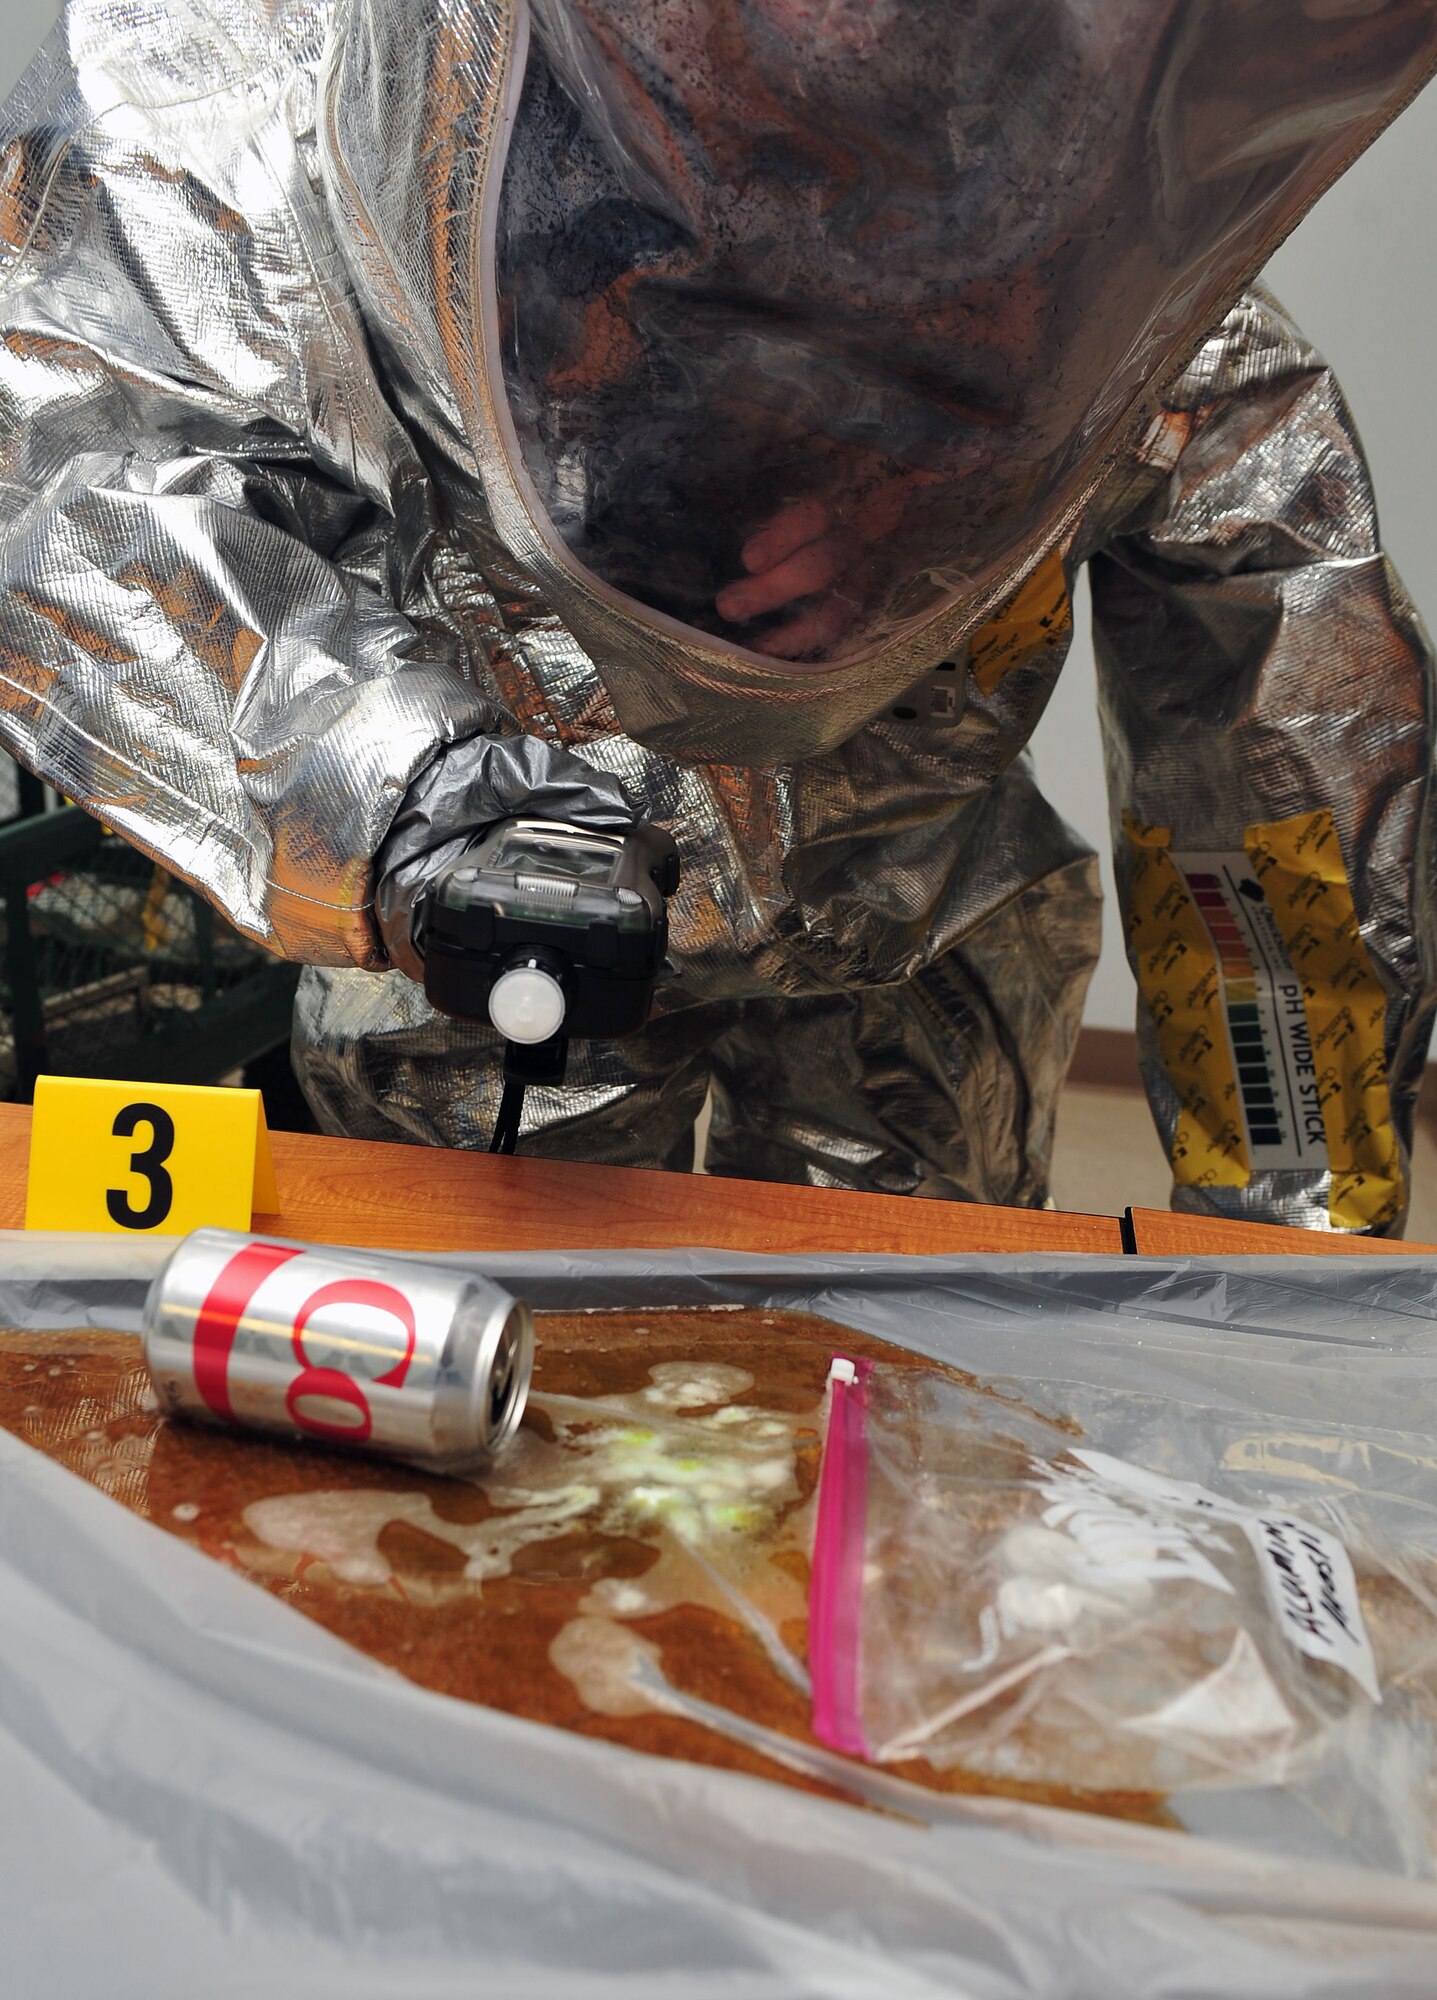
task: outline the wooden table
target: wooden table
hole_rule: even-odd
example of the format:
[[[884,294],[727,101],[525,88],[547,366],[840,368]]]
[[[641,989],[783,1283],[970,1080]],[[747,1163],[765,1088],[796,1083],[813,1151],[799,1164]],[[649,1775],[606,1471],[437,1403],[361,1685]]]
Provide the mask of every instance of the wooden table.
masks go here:
[[[1017,1251],[1122,1253],[1121,1227],[1117,1218],[855,1194],[781,1185],[277,1133],[271,1137],[283,1209],[258,1221],[266,1232],[307,1240],[407,1249],[612,1248],[701,1247],[775,1253],[838,1251],[916,1254]],[[22,1227],[30,1110],[0,1103],[0,1228]]]
[[[1199,1255],[1203,1256],[1301,1253],[1316,1254],[1407,1254],[1437,1256],[1437,1245],[1213,1219],[1133,1207],[1127,1213],[1130,1249],[1141,1256]]]
[[[271,1135],[283,1209],[258,1221],[263,1230],[300,1239],[401,1249],[612,1248],[700,1247],[778,1253],[829,1251],[912,1254],[1028,1252],[1175,1255],[1306,1253],[1437,1254],[1437,1246],[1382,1241],[1133,1209],[1123,1218],[873,1196],[782,1185],[278,1133]],[[22,1227],[30,1108],[0,1103],[0,1229]]]

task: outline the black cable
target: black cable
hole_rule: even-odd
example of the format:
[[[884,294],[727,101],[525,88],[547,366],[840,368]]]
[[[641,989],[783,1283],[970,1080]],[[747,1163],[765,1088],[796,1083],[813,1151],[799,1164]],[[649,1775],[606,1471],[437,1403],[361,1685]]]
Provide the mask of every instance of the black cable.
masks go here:
[[[508,1078],[505,1083],[489,1149],[491,1154],[513,1155],[518,1138],[527,1086],[522,1079]]]
[[[562,1085],[566,1070],[568,1042],[561,1034],[541,1044],[520,1044],[505,1041],[503,1070],[504,1086],[489,1149],[491,1154],[513,1154],[519,1137],[526,1090],[531,1084]]]

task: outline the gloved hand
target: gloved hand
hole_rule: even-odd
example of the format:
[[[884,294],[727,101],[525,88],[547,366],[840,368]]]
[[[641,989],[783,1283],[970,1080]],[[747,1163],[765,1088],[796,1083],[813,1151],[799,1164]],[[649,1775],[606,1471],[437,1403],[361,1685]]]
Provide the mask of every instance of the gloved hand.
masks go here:
[[[494,822],[517,815],[568,820],[605,829],[627,828],[640,817],[617,779],[538,737],[519,735],[474,737],[445,747],[412,784],[380,850],[377,867],[376,916],[390,961],[418,982],[423,980],[423,964],[412,941],[415,904],[431,880],[470,847]]]

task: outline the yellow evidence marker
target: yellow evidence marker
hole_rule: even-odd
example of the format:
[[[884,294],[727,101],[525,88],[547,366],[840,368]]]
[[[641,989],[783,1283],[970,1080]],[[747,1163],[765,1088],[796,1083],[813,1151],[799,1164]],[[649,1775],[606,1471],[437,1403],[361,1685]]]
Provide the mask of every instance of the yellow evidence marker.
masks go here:
[[[248,1230],[254,1211],[275,1212],[278,1197],[262,1098],[259,1091],[169,1084],[149,1084],[44,1076],[36,1082],[24,1226],[28,1229],[182,1236],[203,1225]]]

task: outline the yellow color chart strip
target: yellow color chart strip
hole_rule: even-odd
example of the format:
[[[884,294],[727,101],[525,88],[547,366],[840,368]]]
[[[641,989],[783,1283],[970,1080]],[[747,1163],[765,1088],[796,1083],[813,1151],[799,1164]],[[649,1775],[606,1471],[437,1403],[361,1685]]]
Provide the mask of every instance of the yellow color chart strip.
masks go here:
[[[1405,1201],[1405,1180],[1392,1116],[1385,1056],[1386,994],[1361,936],[1336,828],[1330,813],[1324,810],[1247,829],[1245,845],[1304,993],[1304,1004],[1318,1079],[1330,1167],[1329,1214],[1334,1229],[1368,1229],[1395,1220]]]
[[[1164,1065],[1182,1104],[1173,1140],[1172,1169],[1178,1185],[1246,1186],[1251,1170],[1226,1022],[1222,980],[1211,936],[1170,853],[1171,833],[1125,814],[1124,827],[1133,858],[1127,923],[1140,989],[1154,1026]]]

